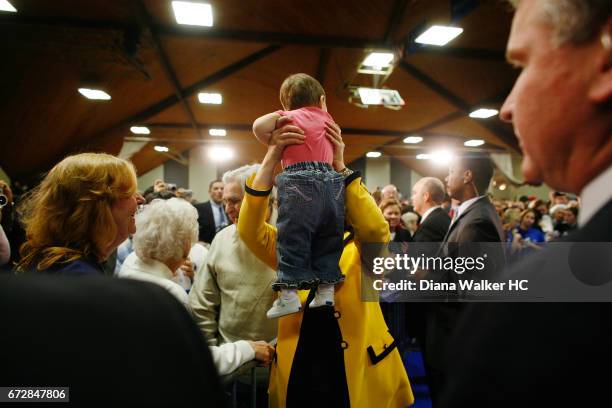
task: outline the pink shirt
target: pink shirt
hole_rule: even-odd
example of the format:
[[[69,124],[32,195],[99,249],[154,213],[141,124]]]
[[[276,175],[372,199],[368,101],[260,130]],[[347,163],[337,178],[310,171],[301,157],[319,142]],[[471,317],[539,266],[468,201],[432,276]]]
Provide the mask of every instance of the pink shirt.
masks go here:
[[[334,122],[330,114],[317,107],[306,107],[295,110],[289,111],[276,111],[282,116],[289,116],[293,119],[292,124],[304,130],[305,140],[303,145],[292,145],[285,148],[283,154],[281,163],[283,168],[296,163],[309,161],[324,162],[332,165],[333,157],[333,148],[332,144],[326,137],[325,122]]]

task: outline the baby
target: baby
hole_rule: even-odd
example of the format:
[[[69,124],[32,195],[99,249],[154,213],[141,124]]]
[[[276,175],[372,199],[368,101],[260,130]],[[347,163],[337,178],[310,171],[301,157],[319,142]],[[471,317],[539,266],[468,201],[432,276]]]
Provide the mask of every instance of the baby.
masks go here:
[[[270,113],[259,118],[253,123],[253,131],[258,140],[267,145],[279,119],[284,116],[290,116],[292,124],[304,130],[305,139],[303,144],[285,147],[281,163],[284,170],[276,178],[279,202],[277,249],[279,267],[277,280],[271,287],[281,293],[267,314],[270,319],[301,311],[301,304],[296,290],[317,288],[316,294],[309,307],[334,306],[334,285],[343,279],[338,265],[343,246],[344,216],[344,187],[343,176],[332,169],[333,147],[326,135],[326,125],[335,123],[327,111],[324,90],[320,83],[309,75],[299,73],[287,77],[280,88],[280,100],[284,110]]]

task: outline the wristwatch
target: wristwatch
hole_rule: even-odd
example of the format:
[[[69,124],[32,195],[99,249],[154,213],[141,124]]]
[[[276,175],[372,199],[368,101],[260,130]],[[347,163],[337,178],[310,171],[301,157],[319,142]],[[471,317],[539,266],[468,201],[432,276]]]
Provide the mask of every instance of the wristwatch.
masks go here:
[[[339,175],[340,173],[345,179],[349,176],[355,172],[347,167],[346,166],[343,170],[339,171]]]

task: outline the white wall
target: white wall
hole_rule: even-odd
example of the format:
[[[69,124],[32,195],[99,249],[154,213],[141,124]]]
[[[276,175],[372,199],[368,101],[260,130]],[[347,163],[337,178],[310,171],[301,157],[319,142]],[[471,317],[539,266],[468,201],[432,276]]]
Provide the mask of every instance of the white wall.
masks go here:
[[[366,158],[365,168],[366,178],[366,186],[370,192],[375,191],[377,187],[381,187],[381,188],[390,183],[390,175],[391,173],[389,157],[382,156],[378,158]]]
[[[149,187],[158,179],[164,179],[164,172],[163,165],[161,165],[140,176],[137,180],[138,184],[138,189],[141,193]]]
[[[422,175],[413,170],[411,170],[411,190],[417,182],[423,177]],[[410,198],[412,191],[411,191],[407,193],[410,196],[405,198]]]
[[[193,191],[193,197],[200,202],[208,201],[209,199],[208,189],[210,182],[217,178],[217,165],[207,157],[207,149],[203,146],[197,146],[189,151],[189,189]]]

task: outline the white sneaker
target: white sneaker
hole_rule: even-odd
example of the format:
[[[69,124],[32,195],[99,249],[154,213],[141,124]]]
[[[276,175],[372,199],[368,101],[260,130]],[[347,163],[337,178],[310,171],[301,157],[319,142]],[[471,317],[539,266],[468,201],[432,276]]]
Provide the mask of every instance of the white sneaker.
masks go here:
[[[301,309],[301,303],[299,298],[295,292],[293,296],[283,299],[283,296],[279,296],[279,298],[274,301],[272,308],[268,310],[266,314],[268,319],[272,319],[277,318],[282,316],[299,312]]]
[[[324,306],[334,306],[334,285],[319,285],[315,296],[309,304],[309,308],[316,308]]]

